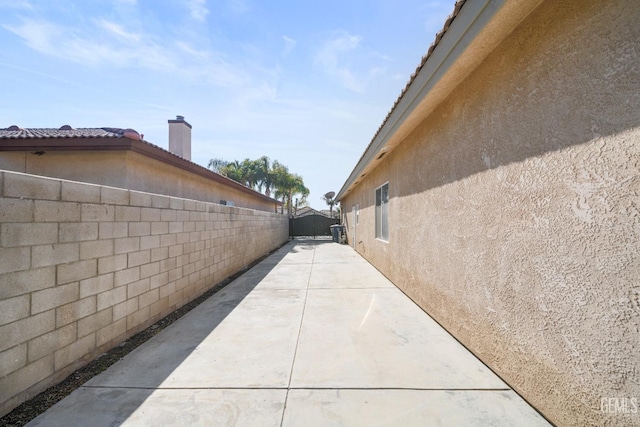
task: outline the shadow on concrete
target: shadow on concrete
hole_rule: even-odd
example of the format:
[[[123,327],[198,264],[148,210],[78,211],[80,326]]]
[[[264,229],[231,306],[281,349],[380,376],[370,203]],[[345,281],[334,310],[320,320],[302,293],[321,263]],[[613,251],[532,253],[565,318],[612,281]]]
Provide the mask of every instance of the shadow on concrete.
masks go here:
[[[314,246],[312,242],[304,242],[290,241],[267,257],[241,274],[230,283],[172,324],[110,367],[106,371],[90,380],[44,413],[30,422],[28,426],[84,425],[88,423],[87,412],[91,413],[91,426],[118,426],[124,423],[165,383],[171,379],[172,375],[185,360],[197,351],[200,345],[236,308],[253,290],[278,264],[288,254],[297,252],[296,245],[303,249]],[[237,281],[245,281],[241,286],[232,286]],[[184,333],[184,324],[189,324],[188,333]]]

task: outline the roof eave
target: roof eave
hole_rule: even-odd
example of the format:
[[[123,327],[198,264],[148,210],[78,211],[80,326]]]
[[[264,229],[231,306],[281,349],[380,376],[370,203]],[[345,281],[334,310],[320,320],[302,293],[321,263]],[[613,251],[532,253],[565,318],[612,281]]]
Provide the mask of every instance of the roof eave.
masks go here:
[[[458,10],[454,11],[454,17],[437,37],[433,48],[401,94],[396,103],[336,196],[338,202],[355,187],[361,179],[380,163],[383,154],[387,155],[420,123],[421,119],[432,112],[453,90],[497,45],[507,34],[543,0],[467,0]],[[502,24],[495,23],[502,19]],[[479,40],[481,34],[483,39]]]
[[[141,140],[136,140],[124,137],[96,137],[86,138],[77,137],[73,138],[36,138],[0,139],[0,151],[102,151],[129,150],[195,174],[235,189],[267,202],[273,203],[278,206],[282,206],[283,202],[267,196],[228,178],[172,153],[151,143]]]
[[[142,141],[133,141],[131,148],[132,151],[136,152],[182,169],[220,183],[250,195],[275,204],[279,206],[283,205],[283,202],[267,196],[229,178],[210,170],[150,143]]]

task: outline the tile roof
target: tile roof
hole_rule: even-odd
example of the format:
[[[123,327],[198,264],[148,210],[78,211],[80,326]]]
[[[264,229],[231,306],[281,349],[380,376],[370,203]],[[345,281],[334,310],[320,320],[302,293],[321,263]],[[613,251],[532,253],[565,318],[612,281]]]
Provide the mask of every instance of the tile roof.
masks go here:
[[[392,107],[379,127],[367,147],[362,154],[356,165],[362,161],[370,147],[372,146],[378,135],[382,130],[396,108],[428,60],[444,35],[451,25],[453,21],[458,15],[461,9],[467,0],[457,0],[455,3],[453,12],[446,19],[442,29],[436,34],[435,39],[430,46],[426,54],[422,58],[414,73],[412,73],[409,80],[394,103]]]
[[[0,151],[22,151],[26,149],[71,150],[130,149],[147,156],[235,188],[242,191],[275,203],[279,206],[283,203],[244,185],[184,158],[170,151],[144,140],[144,136],[132,129],[112,128],[107,127],[99,128],[81,128],[75,129],[65,125],[58,129],[54,128],[20,128],[14,125],[7,128],[0,128]],[[101,141],[101,138],[114,139],[108,142]],[[85,139],[93,139],[96,141],[85,141]]]
[[[20,128],[17,126],[12,126],[8,128],[0,128],[0,139],[33,139],[56,138],[119,138],[128,137],[134,139],[136,134],[140,140],[139,134],[131,129],[111,128],[106,127],[102,128],[81,128],[75,129],[68,126],[63,126],[60,128]]]
[[[420,64],[419,64],[402,91],[380,126],[372,139],[372,142],[382,129],[396,107],[420,72],[446,32],[466,1],[467,0],[457,0],[454,6],[454,10],[445,21],[443,28],[436,34],[435,39],[430,46],[427,52],[427,54],[422,57]]]
[[[324,216],[328,218],[332,218],[329,214],[329,210],[317,210],[307,206],[306,206],[298,208],[295,212],[295,217],[302,217],[310,215],[319,215]],[[336,210],[333,210],[333,217],[336,217]]]

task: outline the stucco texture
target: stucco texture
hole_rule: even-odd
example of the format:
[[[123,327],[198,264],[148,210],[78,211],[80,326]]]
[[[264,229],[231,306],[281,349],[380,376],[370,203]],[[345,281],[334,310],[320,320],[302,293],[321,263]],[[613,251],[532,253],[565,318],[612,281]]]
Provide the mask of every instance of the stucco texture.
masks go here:
[[[43,155],[38,156],[28,152],[0,152],[0,169],[71,180],[185,198],[216,203],[221,200],[232,201],[235,206],[271,212],[276,212],[276,203],[259,196],[250,194],[163,162],[132,151],[125,150],[117,151],[48,151]]]
[[[559,425],[640,425],[640,413],[615,413],[601,406],[602,398],[640,399],[640,25],[640,1],[545,1],[393,151],[341,201],[350,243],[398,286],[547,417]],[[389,180],[389,243],[374,239],[375,188]],[[353,205],[360,204],[359,225],[354,225]]]

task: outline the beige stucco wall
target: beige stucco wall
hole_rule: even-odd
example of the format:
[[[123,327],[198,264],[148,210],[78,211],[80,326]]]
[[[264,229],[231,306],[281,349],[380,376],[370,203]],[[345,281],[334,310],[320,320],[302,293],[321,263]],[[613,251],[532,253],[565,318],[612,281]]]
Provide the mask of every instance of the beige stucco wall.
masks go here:
[[[235,206],[272,212],[276,210],[275,203],[233,188],[141,154],[127,150],[117,150],[113,151],[49,151],[40,156],[27,152],[0,152],[0,169],[117,187],[147,192],[218,203],[222,200],[233,201]]]
[[[79,367],[185,304],[288,240],[288,217],[279,214],[109,187],[48,178],[0,170],[0,416],[64,378]]]
[[[356,249],[552,421],[560,425],[640,425],[640,414],[611,414],[612,407],[601,407],[603,398],[625,399],[631,411],[630,398],[640,402],[640,25],[640,1],[545,1],[396,149],[341,202],[351,244],[355,243],[353,205],[360,204],[360,217],[355,239]],[[388,244],[374,239],[374,190],[388,180],[390,193],[390,238]]]

